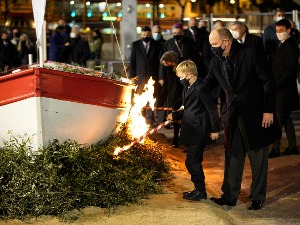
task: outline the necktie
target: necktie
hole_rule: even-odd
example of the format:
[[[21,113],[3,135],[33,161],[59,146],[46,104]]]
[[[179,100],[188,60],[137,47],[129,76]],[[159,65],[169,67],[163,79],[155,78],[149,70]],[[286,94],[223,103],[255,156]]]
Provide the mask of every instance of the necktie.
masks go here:
[[[149,47],[149,43],[148,42],[145,46],[145,51],[147,55],[148,53]]]

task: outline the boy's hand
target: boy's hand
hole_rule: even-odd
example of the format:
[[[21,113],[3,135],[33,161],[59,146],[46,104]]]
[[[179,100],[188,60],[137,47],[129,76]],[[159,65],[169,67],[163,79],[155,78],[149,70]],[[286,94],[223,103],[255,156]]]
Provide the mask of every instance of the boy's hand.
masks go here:
[[[210,136],[212,140],[214,140],[218,139],[219,135],[218,133],[211,133]]]
[[[167,120],[172,121],[173,120],[172,113],[170,113],[169,115],[168,113]]]

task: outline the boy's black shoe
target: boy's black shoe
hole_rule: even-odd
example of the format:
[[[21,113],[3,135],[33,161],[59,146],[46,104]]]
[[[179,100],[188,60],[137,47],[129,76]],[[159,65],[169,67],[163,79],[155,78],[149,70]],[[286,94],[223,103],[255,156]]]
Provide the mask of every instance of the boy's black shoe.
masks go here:
[[[194,190],[190,192],[185,193],[187,194],[183,194],[183,198],[189,200],[198,201],[202,200],[206,200],[207,198],[207,194],[206,192],[202,192],[197,189]]]
[[[275,158],[280,156],[280,151],[277,149],[272,149],[268,156],[268,158]]]
[[[194,190],[186,192],[183,192],[183,196],[193,195],[193,194],[199,190],[195,189]]]

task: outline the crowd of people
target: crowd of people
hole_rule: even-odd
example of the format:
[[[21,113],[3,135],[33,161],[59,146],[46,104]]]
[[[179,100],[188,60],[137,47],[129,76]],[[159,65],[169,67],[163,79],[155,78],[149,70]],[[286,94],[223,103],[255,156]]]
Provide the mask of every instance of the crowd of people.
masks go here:
[[[233,22],[226,27],[223,22],[219,20],[214,23],[211,33],[207,31],[205,20],[198,21],[194,18],[189,19],[188,27],[184,29],[182,23],[177,23],[172,26],[172,38],[165,40],[158,25],[151,27],[146,26],[142,28],[141,39],[133,42],[130,61],[130,77],[136,79],[138,86],[137,91],[141,92],[145,83],[151,76],[156,81],[154,96],[157,100],[156,106],[158,110],[153,112],[147,109],[145,114],[147,123],[153,126],[164,121],[166,117],[173,122],[174,136],[172,146],[187,145],[186,167],[191,176],[191,180],[194,184],[194,190],[183,193],[183,199],[199,201],[207,198],[204,173],[202,168],[203,154],[206,145],[218,138],[220,130],[224,130],[225,164],[221,197],[212,197],[211,201],[219,205],[235,206],[240,192],[245,159],[247,154],[250,161],[252,173],[252,180],[249,210],[260,210],[266,201],[267,184],[268,159],[283,155],[298,154],[294,125],[291,118],[291,112],[299,109],[299,99],[297,87],[297,83],[299,52],[299,34],[292,21],[285,19],[285,11],[277,8],[274,12],[274,22],[265,29],[262,37],[250,33],[248,27],[240,21]],[[281,147],[282,130],[284,126],[287,135],[288,145],[282,152]]]
[[[101,33],[100,29],[96,28],[91,31],[91,41],[87,41],[85,38],[81,37],[80,27],[77,25],[70,27],[65,20],[59,20],[53,34],[50,34],[48,44],[48,58],[50,61],[74,64],[82,66],[86,66],[88,59],[95,60],[101,59],[102,48],[104,41],[104,39]],[[12,28],[7,28],[1,32],[0,51],[0,74],[6,74],[8,70],[29,64],[29,55],[31,55],[32,62],[37,62],[37,53],[36,44],[31,41],[27,33],[22,31],[18,28],[10,29]]]

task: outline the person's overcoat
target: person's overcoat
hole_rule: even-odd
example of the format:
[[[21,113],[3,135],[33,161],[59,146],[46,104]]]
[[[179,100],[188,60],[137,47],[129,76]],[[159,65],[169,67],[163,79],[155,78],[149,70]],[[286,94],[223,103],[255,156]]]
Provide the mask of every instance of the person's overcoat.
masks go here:
[[[299,51],[296,43],[292,37],[290,37],[281,44],[276,53],[273,63],[273,72],[275,77],[276,83],[276,111],[287,112],[299,109],[299,101],[297,85],[297,77],[298,63]]]
[[[263,113],[274,113],[275,111],[275,81],[272,75],[271,70],[268,66],[265,55],[258,49],[239,44],[237,41],[233,40],[232,49],[235,48],[235,53],[233,57],[234,63],[234,79],[232,87],[226,82],[225,75],[222,69],[221,58],[214,56],[211,62],[208,75],[204,80],[201,90],[201,95],[213,121],[219,119],[215,116],[217,110],[210,91],[219,83],[224,91],[226,100],[222,112],[222,121],[225,137],[225,146],[230,148],[231,144],[231,133],[237,120],[238,114],[242,119],[251,150],[262,148],[272,143],[279,138],[280,132],[277,121],[274,114],[274,123],[268,128],[262,128]]]
[[[160,66],[159,56],[161,48],[161,44],[158,42],[150,39],[150,43],[149,48],[147,54],[142,40],[142,39],[132,42],[132,46],[130,62],[130,78],[132,78],[137,77],[138,91],[136,92],[140,93],[143,89],[144,85],[149,79],[151,77],[156,81],[158,80],[159,64]]]

